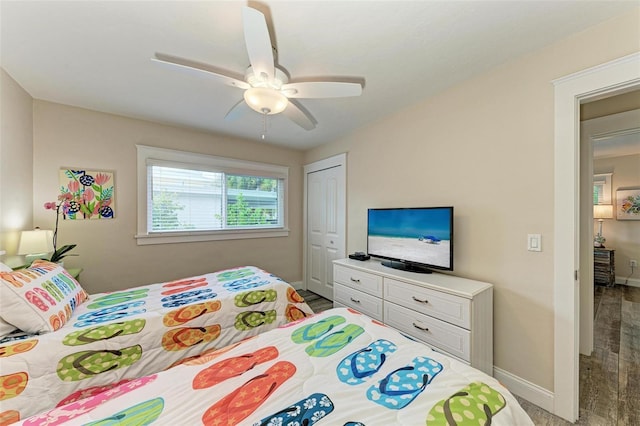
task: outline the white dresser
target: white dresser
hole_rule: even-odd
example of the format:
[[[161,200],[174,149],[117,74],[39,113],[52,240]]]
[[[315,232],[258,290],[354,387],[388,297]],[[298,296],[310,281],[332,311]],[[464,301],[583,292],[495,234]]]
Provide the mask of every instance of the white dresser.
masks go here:
[[[349,259],[334,260],[334,306],[350,307],[424,342],[433,348],[456,358],[493,376],[493,286],[488,283],[438,273],[422,274],[394,269],[381,265],[379,260],[360,261]]]

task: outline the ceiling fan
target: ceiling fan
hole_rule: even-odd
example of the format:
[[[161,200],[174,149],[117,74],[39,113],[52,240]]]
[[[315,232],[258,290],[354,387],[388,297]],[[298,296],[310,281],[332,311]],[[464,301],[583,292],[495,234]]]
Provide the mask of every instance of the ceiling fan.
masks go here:
[[[244,90],[244,98],[232,107],[225,117],[228,121],[237,118],[246,110],[245,103],[252,109],[265,116],[282,113],[305,130],[312,130],[316,125],[315,119],[303,108],[295,103],[292,99],[345,97],[358,96],[363,92],[361,83],[329,81],[295,82],[290,83],[284,71],[276,66],[269,32],[264,14],[253,8],[245,6],[242,11],[245,41],[250,63],[243,80],[235,77],[229,72],[210,65],[156,52],[153,60],[192,71],[203,72],[220,80],[225,84]]]

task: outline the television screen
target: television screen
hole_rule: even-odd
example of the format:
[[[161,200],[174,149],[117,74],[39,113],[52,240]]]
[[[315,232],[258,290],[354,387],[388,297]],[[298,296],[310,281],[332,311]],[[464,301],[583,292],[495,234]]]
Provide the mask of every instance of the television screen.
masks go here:
[[[370,256],[389,260],[393,262],[383,264],[400,269],[428,269],[420,272],[429,272],[428,267],[443,270],[453,270],[453,207],[425,207],[423,208],[394,208],[368,209],[368,216],[367,251]]]

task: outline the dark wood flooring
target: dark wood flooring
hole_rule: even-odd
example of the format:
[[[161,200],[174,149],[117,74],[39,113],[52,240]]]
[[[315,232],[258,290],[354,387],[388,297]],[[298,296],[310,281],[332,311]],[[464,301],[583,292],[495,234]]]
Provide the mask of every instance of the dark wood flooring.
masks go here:
[[[580,355],[580,386],[579,419],[575,425],[629,426],[640,425],[640,288],[617,285],[612,287],[596,286],[594,296],[594,350],[591,356]],[[518,397],[521,404],[536,425],[557,426],[571,425],[570,423]],[[298,291],[316,313],[332,307],[332,302],[308,291]]]
[[[307,303],[315,313],[317,313],[333,308],[333,302],[318,295],[312,292],[305,290],[298,290],[298,293],[304,298]]]

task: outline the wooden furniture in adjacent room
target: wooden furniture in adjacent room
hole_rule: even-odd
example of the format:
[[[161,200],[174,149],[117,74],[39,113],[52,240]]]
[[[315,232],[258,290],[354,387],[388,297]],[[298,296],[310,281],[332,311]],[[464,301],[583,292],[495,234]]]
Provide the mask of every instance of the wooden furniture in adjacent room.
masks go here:
[[[349,259],[334,260],[334,307],[344,306],[353,308],[428,344],[436,350],[456,358],[491,375],[493,374],[493,288],[491,284],[439,273],[423,274],[392,269],[382,265],[376,260],[361,261]]]
[[[594,248],[594,283],[599,285],[614,286],[615,284],[615,257],[614,259],[615,250],[610,248]]]

